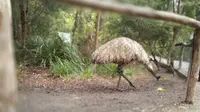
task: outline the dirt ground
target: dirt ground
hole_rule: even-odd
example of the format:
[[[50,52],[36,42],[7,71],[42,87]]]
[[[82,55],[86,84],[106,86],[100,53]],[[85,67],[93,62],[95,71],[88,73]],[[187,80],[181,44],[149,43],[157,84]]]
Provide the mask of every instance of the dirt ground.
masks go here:
[[[138,75],[134,77],[129,77],[133,83],[137,88],[137,90],[133,90],[127,83],[124,79],[120,86],[121,91],[115,90],[118,78],[114,78],[95,76],[93,78],[85,79],[78,78],[72,79],[63,79],[55,77],[49,76],[48,70],[42,69],[29,68],[25,69],[23,75],[19,75],[19,101],[17,107],[18,112],[95,112],[158,112],[187,112],[187,110],[194,107],[187,107],[180,102],[184,101],[186,88],[186,83],[185,79],[181,78],[177,75],[173,76],[172,74],[168,73],[163,68],[159,73],[162,77],[161,81],[157,81],[150,75]],[[160,86],[165,91],[156,91]],[[197,112],[196,109],[192,112]]]

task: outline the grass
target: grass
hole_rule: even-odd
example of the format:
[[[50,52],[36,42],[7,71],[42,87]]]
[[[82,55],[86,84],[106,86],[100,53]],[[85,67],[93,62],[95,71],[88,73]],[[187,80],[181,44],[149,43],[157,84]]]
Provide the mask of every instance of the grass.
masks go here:
[[[96,69],[96,73],[101,76],[108,76],[115,77],[120,75],[117,73],[117,65],[115,64],[106,64],[102,65],[97,65]],[[129,76],[143,75],[144,73],[144,75],[148,73],[148,72],[144,66],[140,64],[139,64],[132,66],[130,65],[123,68],[124,71],[124,75]]]
[[[55,62],[51,62],[50,68],[52,73],[56,76],[64,77],[65,76],[75,76],[79,75],[83,72],[84,72],[85,67],[84,63],[76,63],[75,61],[63,60],[59,59],[61,58],[57,58]]]
[[[41,37],[29,37],[26,42],[25,48],[22,48],[16,44],[15,47],[16,61],[17,59],[18,64],[22,64],[24,66],[36,66],[49,67],[51,62],[56,62],[57,60],[55,59],[59,58],[62,60],[68,60],[73,61],[73,63],[81,64],[83,62],[83,58],[82,58],[80,53],[76,45],[68,43],[63,42],[59,37],[54,37],[47,39],[45,39]],[[27,55],[24,55],[25,54]]]
[[[109,76],[113,77],[118,76],[118,74],[116,70],[117,69],[117,65],[115,64],[104,64],[100,65],[97,65],[96,68],[96,74],[97,74],[101,76]]]
[[[79,76],[83,78],[90,78],[93,74],[92,70],[92,66],[91,64],[82,66],[81,65],[80,63],[79,65],[70,61],[64,60],[65,61],[58,59],[59,60],[54,63],[51,63],[51,69],[52,73],[56,76],[63,77],[74,77]],[[115,64],[105,64],[103,65],[97,65],[96,68],[96,74],[100,76],[104,76],[115,77],[119,76],[119,75],[116,70],[117,69],[117,65]],[[133,77],[131,76],[143,75],[148,74],[148,71],[143,67],[145,66],[138,64],[140,65],[135,65],[133,68],[132,66],[126,67],[122,70],[124,70],[124,75]]]

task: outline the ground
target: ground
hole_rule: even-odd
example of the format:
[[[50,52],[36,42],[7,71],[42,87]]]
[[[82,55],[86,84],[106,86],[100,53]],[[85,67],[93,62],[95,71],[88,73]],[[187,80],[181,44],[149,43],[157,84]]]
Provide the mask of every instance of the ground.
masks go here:
[[[186,85],[186,81],[182,78],[177,75],[173,76],[171,73],[167,73],[165,69],[162,69],[159,74],[162,76],[162,80],[158,81],[150,75],[147,74],[143,75],[138,75],[133,77],[129,77],[133,83],[137,88],[137,90],[133,90],[127,83],[124,79],[120,86],[121,91],[116,90],[116,86],[118,78],[114,78],[95,76],[92,78],[86,79],[78,78],[70,79],[66,79],[50,76],[48,70],[40,68],[27,68],[23,70],[23,75],[19,75],[19,101],[17,107],[18,112],[81,112],[89,112],[93,111],[98,112],[180,112],[188,112],[189,109],[192,112],[197,112],[199,106],[190,106],[180,103],[185,100]],[[160,86],[165,91],[156,91]]]

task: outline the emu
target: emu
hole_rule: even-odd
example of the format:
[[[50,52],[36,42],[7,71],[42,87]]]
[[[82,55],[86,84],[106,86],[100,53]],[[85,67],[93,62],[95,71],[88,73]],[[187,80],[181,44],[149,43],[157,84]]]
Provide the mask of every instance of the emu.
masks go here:
[[[119,79],[117,84],[117,88],[118,90],[119,86],[122,76],[127,82],[128,80],[129,85],[133,87],[134,89],[136,88],[132,83],[123,73],[123,67],[128,64],[130,64],[134,62],[138,62],[143,64],[152,75],[158,80],[160,79],[160,76],[157,76],[155,72],[148,56],[146,52],[140,44],[133,40],[126,37],[121,37],[112,40],[99,47],[92,55],[92,62],[96,64],[103,64],[110,63],[114,63],[118,65],[117,70],[118,73],[120,74]]]

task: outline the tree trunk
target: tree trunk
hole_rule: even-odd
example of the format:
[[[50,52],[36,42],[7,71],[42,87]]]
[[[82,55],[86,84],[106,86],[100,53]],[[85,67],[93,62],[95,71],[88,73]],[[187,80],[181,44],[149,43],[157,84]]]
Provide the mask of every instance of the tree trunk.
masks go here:
[[[12,40],[12,28],[11,5],[10,0],[1,0],[2,5],[1,3],[0,18],[0,59],[0,112],[16,112],[17,93],[17,82],[15,72],[15,67],[13,51]]]
[[[21,44],[24,49],[25,46],[25,41],[28,35],[28,26],[27,21],[28,23],[28,17],[27,19],[28,15],[28,0],[22,0],[19,6],[20,11],[21,25],[21,36],[22,34],[21,40]]]
[[[182,67],[183,55],[184,50],[184,46],[181,46],[181,50],[179,58],[180,58],[179,61],[179,69],[183,68]]]
[[[200,56],[200,29],[196,29],[193,42],[194,42],[192,56],[192,62],[191,73],[190,71],[187,87],[187,92],[185,102],[189,104],[192,104],[194,101],[194,94],[196,87],[196,83],[198,79],[199,70]]]
[[[94,44],[95,50],[98,48],[98,37],[99,33],[100,19],[100,11],[97,12],[96,21],[96,26],[95,39],[95,46]],[[92,67],[93,73],[97,72],[96,71],[96,64],[93,64]]]
[[[177,13],[180,14],[180,6],[181,0],[179,0],[178,3],[177,9]]]
[[[103,28],[102,31],[102,39],[105,39],[106,38],[107,28]],[[103,17],[103,23],[101,20],[101,24],[106,24],[108,16],[106,13],[105,13]]]
[[[168,65],[169,63],[171,67],[173,70],[171,63],[173,63],[173,59],[171,58],[173,58],[172,53],[174,46],[175,43],[177,39],[177,34],[179,30],[177,26],[174,26],[173,29],[173,40],[171,46],[169,47],[168,60]],[[181,0],[178,1],[178,4],[176,9],[176,4],[174,0],[173,1],[173,11],[174,13],[178,13],[179,15],[180,9],[180,4]]]
[[[173,0],[172,4],[173,2],[173,12],[177,12],[175,10],[175,3],[176,5],[175,0]]]
[[[173,59],[172,58],[172,53],[175,43],[177,39],[177,37],[178,31],[179,31],[177,26],[174,26],[173,29],[173,34],[172,38],[173,38],[172,42],[169,48],[168,59],[168,64],[172,63]]]
[[[74,36],[76,31],[76,29],[78,25],[78,17],[79,11],[77,9],[74,19],[75,19],[74,24],[72,31],[72,36]]]
[[[13,39],[16,40],[17,40],[17,22],[14,18],[13,20]]]
[[[98,37],[99,33],[100,19],[100,11],[97,12],[96,23],[96,28],[95,41],[95,51],[98,47]]]

